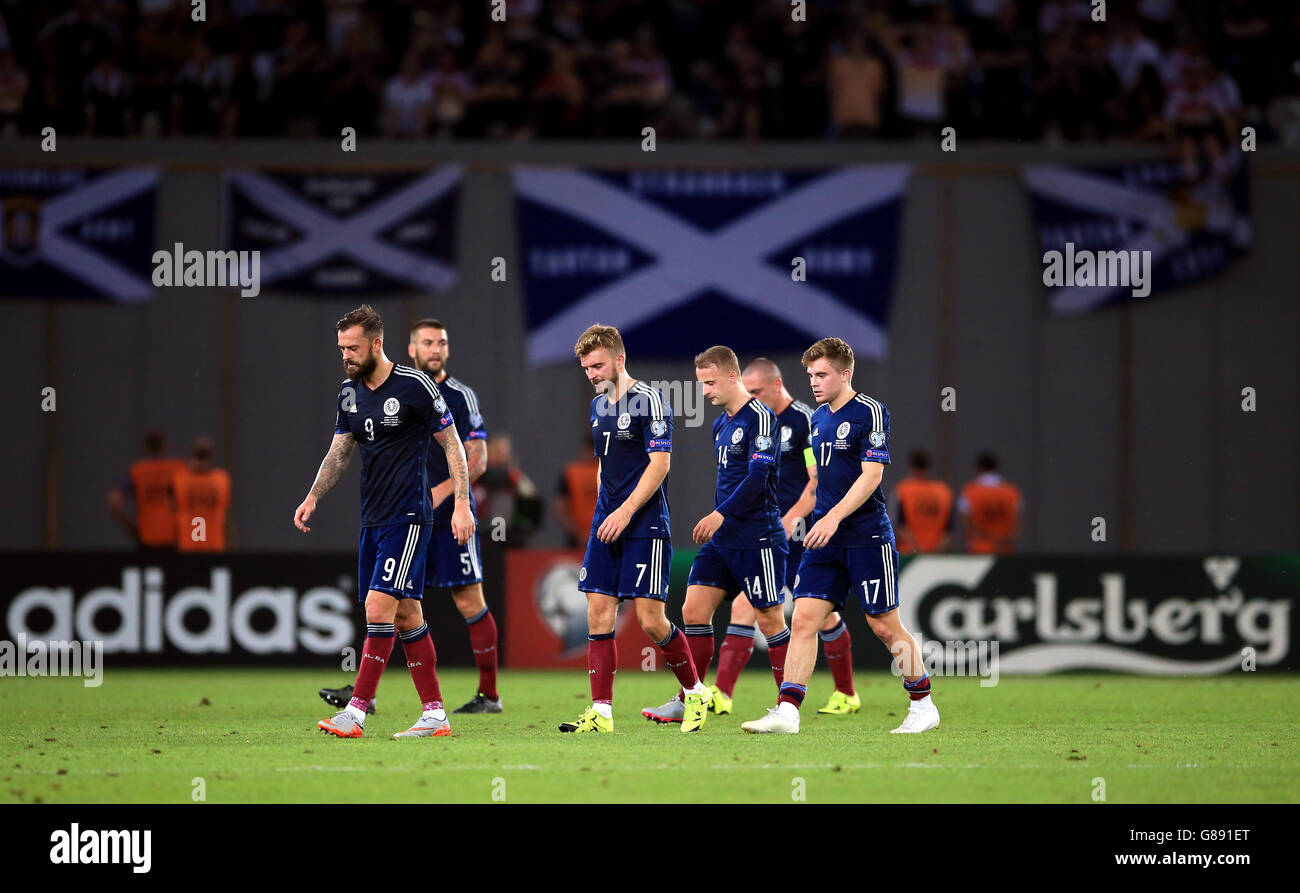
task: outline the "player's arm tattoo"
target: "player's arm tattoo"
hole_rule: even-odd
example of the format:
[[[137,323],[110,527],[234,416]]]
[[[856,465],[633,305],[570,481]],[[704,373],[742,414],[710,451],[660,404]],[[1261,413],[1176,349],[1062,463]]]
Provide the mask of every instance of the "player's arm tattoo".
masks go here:
[[[357,443],[352,433],[335,433],[331,446],[321,464],[309,495],[318,499],[331,489],[344,474],[356,449]]]
[[[435,439],[439,442],[443,449],[447,459],[448,468],[455,486],[455,499],[459,502],[463,501],[468,504],[470,481],[464,447],[454,427],[449,427],[434,434]]]
[[[486,441],[482,439],[475,439],[464,443],[466,454],[469,481],[471,485],[486,471],[487,457],[487,450]]]

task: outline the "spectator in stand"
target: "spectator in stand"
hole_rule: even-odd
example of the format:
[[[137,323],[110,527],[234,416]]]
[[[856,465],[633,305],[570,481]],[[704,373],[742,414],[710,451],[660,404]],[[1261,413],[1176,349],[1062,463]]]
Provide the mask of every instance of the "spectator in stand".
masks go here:
[[[503,34],[497,29],[490,29],[478,53],[470,72],[470,79],[474,86],[464,123],[463,134],[473,138],[500,138],[513,136],[523,120],[522,58],[510,49]]]
[[[163,433],[155,430],[147,432],[144,439],[144,456],[132,464],[127,475],[108,493],[107,504],[110,511],[140,548],[145,551],[167,552],[177,547],[177,526],[173,498],[174,476],[185,467],[183,461],[165,456],[166,441]],[[135,501],[134,517],[126,507],[129,500]]]
[[[932,478],[930,474],[931,463],[929,454],[923,450],[916,450],[911,454],[909,462],[910,474],[894,487],[896,510],[893,514],[899,552],[906,553],[949,551],[951,545],[951,533],[955,519],[953,490],[945,482]]]
[[[1121,16],[1115,25],[1114,34],[1106,50],[1106,58],[1118,81],[1119,93],[1108,101],[1104,107],[1112,126],[1119,134],[1139,138],[1153,138],[1164,130],[1159,112],[1163,107],[1163,91],[1159,73],[1162,66],[1162,54],[1157,44],[1143,34],[1136,19],[1130,16]]]
[[[459,66],[454,49],[447,46],[438,49],[436,67],[428,79],[431,96],[430,116],[434,134],[450,136],[463,120],[473,86],[468,76]]]
[[[27,72],[18,64],[12,51],[4,48],[0,53],[0,136],[9,136],[16,132],[27,98],[30,82]]]
[[[1181,67],[1180,83],[1172,89],[1165,107],[1164,115],[1172,150],[1182,163],[1189,179],[1199,179],[1202,161],[1207,162],[1215,173],[1223,173],[1226,153],[1236,130],[1235,115],[1240,109],[1239,95],[1230,79],[1225,84],[1209,59],[1203,55],[1191,55]]]
[[[291,20],[285,30],[284,40],[272,54],[275,64],[274,85],[271,102],[275,113],[283,118],[285,132],[297,136],[316,136],[316,118],[324,90],[323,75],[327,62],[324,51],[313,35],[310,20]]]
[[[226,548],[226,523],[231,495],[231,485],[229,472],[212,464],[213,444],[208,438],[197,438],[192,446],[190,462],[176,470],[173,485],[179,550],[183,552],[192,551],[223,552]]]
[[[97,136],[127,136],[135,133],[132,85],[132,78],[122,70],[113,55],[106,55],[87,76],[82,92],[85,108],[85,126],[87,134]]]
[[[998,474],[998,463],[995,454],[986,451],[978,456],[976,462],[976,477],[963,486],[959,501],[967,552],[981,554],[1007,554],[1012,552],[1021,530],[1023,504],[1020,489]]]
[[[1032,62],[1031,39],[1019,27],[1017,6],[1005,3],[997,11],[991,25],[981,31],[977,43],[976,61],[983,74],[980,125],[985,136],[1001,139],[1019,139],[1028,136],[1026,125],[1029,119],[1026,114],[1030,98],[1028,90]]]
[[[1225,71],[1240,85],[1243,102],[1254,112],[1262,108],[1277,85],[1276,70],[1280,46],[1273,33],[1273,25],[1268,15],[1269,4],[1259,0],[1229,0],[1220,4],[1220,15],[1213,33],[1218,37],[1219,51]],[[1290,44],[1286,50],[1295,50],[1294,33]],[[1290,60],[1293,54],[1284,56]]]
[[[883,122],[883,100],[888,88],[886,66],[879,56],[868,50],[866,40],[861,32],[856,30],[847,35],[842,50],[831,55],[827,77],[832,136],[853,138],[879,135]]]
[[[576,68],[576,52],[568,46],[555,41],[551,46],[550,65],[533,94],[534,110],[533,131],[536,136],[543,138],[573,139],[582,136],[587,127],[585,106],[586,90]]]
[[[523,547],[540,526],[543,505],[533,481],[514,463],[511,439],[506,434],[496,434],[489,437],[486,469],[473,485],[480,519],[488,534],[492,532],[496,518],[506,519],[507,544],[513,547]]]
[[[429,79],[422,73],[418,55],[414,52],[408,52],[403,56],[400,72],[389,80],[385,87],[382,132],[386,137],[411,137],[422,136],[426,130],[433,95]]]
[[[181,67],[176,77],[172,101],[172,135],[214,135],[220,132],[229,132],[228,116],[232,113],[230,105],[234,76],[231,62],[228,58],[215,56],[205,37],[195,37],[192,42],[193,57]]]
[[[99,4],[94,0],[77,0],[72,8],[50,20],[36,37],[44,52],[44,106],[55,114],[43,120],[42,125],[50,125],[61,131],[81,132],[84,123],[81,90],[87,76],[100,59],[111,52],[121,39],[121,30],[111,17],[116,3]]]
[[[583,548],[588,539],[598,496],[597,476],[599,471],[599,460],[593,455],[591,435],[585,430],[579,441],[575,458],[564,467],[559,480],[553,508],[554,515],[564,529],[566,544],[569,548]]]
[[[383,83],[377,72],[377,59],[366,30],[359,26],[347,32],[341,54],[329,79],[331,83],[322,112],[322,129],[324,133],[338,134],[347,126],[355,127],[358,135],[372,135],[375,131],[380,111],[379,98],[383,93]]]

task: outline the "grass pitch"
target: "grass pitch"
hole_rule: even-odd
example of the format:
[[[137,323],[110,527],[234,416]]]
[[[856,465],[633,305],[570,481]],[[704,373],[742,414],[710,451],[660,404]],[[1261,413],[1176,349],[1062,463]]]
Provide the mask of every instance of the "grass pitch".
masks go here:
[[[7,678],[0,681],[0,802],[193,802],[201,788],[206,802],[341,802],[363,790],[375,802],[793,802],[801,793],[807,802],[1092,802],[1097,779],[1104,779],[1106,802],[1299,802],[1300,776],[1294,721],[1300,701],[1300,680],[1290,676],[1244,674],[1211,678],[1162,678],[1103,675],[1003,677],[995,687],[981,688],[975,678],[935,678],[935,699],[944,716],[941,728],[917,736],[890,735],[907,707],[899,681],[888,674],[858,674],[863,710],[850,718],[815,715],[832,688],[827,673],[813,677],[800,736],[746,736],[738,725],[761,714],[774,697],[770,675],[751,667],[741,679],[732,716],[711,716],[699,734],[644,721],[639,709],[664,702],[677,686],[669,674],[624,672],[617,678],[614,735],[560,735],[556,724],[576,717],[590,700],[582,672],[503,672],[504,715],[455,717],[450,738],[392,741],[419,713],[408,674],[389,671],[363,740],[337,740],[316,730],[315,722],[334,711],[317,698],[316,688],[346,684],[345,674],[327,670],[109,670],[99,688],[85,688],[80,678]],[[477,675],[468,669],[440,673],[446,699],[454,707],[472,695]]]

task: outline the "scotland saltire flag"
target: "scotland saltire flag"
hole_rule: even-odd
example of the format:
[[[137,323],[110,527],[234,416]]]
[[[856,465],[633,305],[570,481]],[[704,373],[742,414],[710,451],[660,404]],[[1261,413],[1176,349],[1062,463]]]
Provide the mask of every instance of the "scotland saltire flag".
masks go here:
[[[0,235],[0,295],[23,297],[92,298],[128,302],[147,301],[154,293],[151,281],[158,171],[153,169],[0,168],[0,202],[3,206],[3,229]]]
[[[1112,166],[1026,166],[1022,175],[1034,208],[1040,250],[1066,252],[1067,243],[1073,243],[1072,254],[1082,251],[1151,251],[1151,293],[1197,282],[1218,273],[1252,246],[1252,230],[1245,163],[1237,152],[1215,170],[1204,164],[1193,176],[1176,160],[1152,160]],[[1050,309],[1057,314],[1078,313],[1133,299],[1131,288],[1120,285],[1064,285],[1048,289]]]
[[[525,296],[529,364],[573,360],[573,344],[585,328],[596,322],[619,327],[631,353],[658,357],[691,356],[714,344],[725,344],[742,353],[801,351],[819,337],[842,336],[861,357],[885,356],[902,205],[909,172],[907,164],[808,170],[663,170],[623,171],[522,167],[514,169],[520,258]],[[806,281],[793,281],[795,257],[806,263]]]
[[[231,171],[225,176],[227,247],[237,250],[260,250],[262,289],[319,293],[379,293],[417,290],[439,292],[451,286],[457,277],[455,260],[457,204],[462,173],[460,166],[447,166],[422,174],[273,172]]]

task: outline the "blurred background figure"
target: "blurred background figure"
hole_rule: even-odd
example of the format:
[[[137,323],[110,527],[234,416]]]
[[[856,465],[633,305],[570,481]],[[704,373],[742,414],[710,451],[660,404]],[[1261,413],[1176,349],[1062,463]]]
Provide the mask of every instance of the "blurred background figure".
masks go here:
[[[899,551],[905,553],[948,551],[951,547],[951,532],[954,521],[954,495],[951,487],[943,481],[931,477],[931,458],[925,450],[916,450],[911,453],[909,461],[909,475],[894,486],[895,509],[893,517]]]
[[[983,554],[1008,554],[1014,550],[1015,542],[1021,532],[1023,503],[1020,489],[998,473],[998,460],[992,452],[983,452],[976,459],[976,477],[963,486],[959,503],[966,543],[966,552]]]
[[[588,541],[598,495],[597,478],[599,461],[592,453],[592,444],[589,435],[585,430],[578,443],[574,459],[566,464],[560,476],[554,501],[553,514],[564,530],[566,545],[570,548],[583,548]]]
[[[512,549],[524,546],[541,525],[543,506],[536,487],[524,471],[515,464],[510,436],[497,434],[489,437],[487,444],[487,468],[474,484],[474,492],[485,537],[494,536],[493,518],[504,518],[507,525],[507,543]]]
[[[107,502],[109,510],[138,545],[145,550],[171,551],[177,544],[177,528],[173,497],[173,486],[176,475],[185,468],[182,460],[165,456],[166,440],[161,430],[146,431],[143,444],[144,456],[132,464],[126,476],[108,493]],[[128,501],[134,501],[135,509],[133,516],[127,506]]]
[[[212,464],[213,446],[211,440],[201,436],[192,444],[190,461],[176,472],[173,485],[178,533],[178,547],[181,552],[194,551],[221,552],[226,550],[226,524],[231,492],[231,481],[229,472]]]

